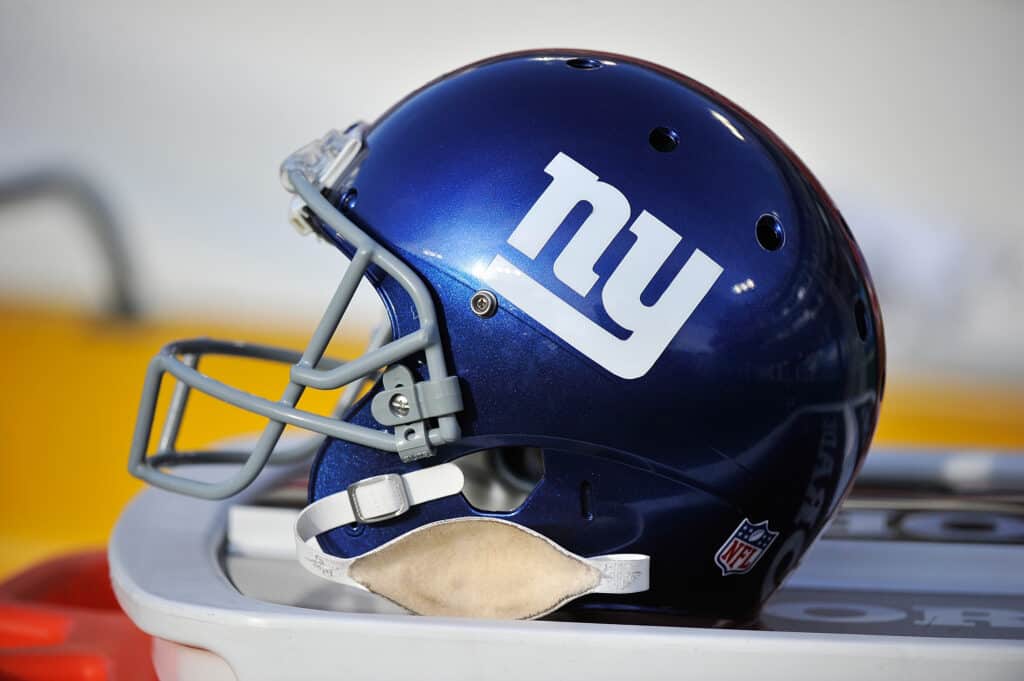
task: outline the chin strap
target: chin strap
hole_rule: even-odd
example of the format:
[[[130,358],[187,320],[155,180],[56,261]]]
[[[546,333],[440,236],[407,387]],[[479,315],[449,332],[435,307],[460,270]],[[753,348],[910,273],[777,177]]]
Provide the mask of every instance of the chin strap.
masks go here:
[[[446,463],[403,474],[388,474],[360,480],[344,490],[307,505],[295,522],[296,555],[304,568],[322,578],[375,592],[418,614],[479,617],[530,618],[544,615],[576,598],[591,593],[630,594],[649,589],[649,556],[637,554],[616,554],[587,558],[578,556],[529,528],[498,518],[468,517],[433,522],[415,529],[357,557],[344,559],[321,551],[315,536],[353,522],[374,523],[400,516],[416,505],[462,492],[464,481],[462,471],[454,464]]]

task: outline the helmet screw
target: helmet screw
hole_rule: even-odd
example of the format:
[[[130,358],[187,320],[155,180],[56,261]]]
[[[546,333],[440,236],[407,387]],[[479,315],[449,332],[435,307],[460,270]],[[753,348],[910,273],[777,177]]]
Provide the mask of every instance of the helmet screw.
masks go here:
[[[494,315],[497,311],[498,303],[496,297],[492,292],[485,290],[480,290],[473,294],[470,301],[470,305],[473,313],[482,318],[488,318]]]
[[[408,415],[410,411],[410,405],[408,397],[404,394],[398,393],[392,397],[389,403],[390,410],[395,416],[404,417]]]

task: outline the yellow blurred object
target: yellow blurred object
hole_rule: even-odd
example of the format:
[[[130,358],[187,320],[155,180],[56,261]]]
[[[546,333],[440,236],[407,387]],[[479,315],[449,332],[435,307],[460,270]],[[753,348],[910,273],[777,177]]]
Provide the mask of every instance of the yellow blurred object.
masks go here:
[[[0,519],[0,577],[55,554],[105,542],[123,505],[143,486],[126,471],[127,454],[145,368],[152,355],[168,340],[199,335],[255,340],[301,349],[307,337],[248,328],[218,328],[161,324],[129,324],[77,313],[0,305],[0,352],[5,359],[0,386],[5,399],[0,415]],[[911,381],[898,375],[890,376],[876,443],[890,445],[901,444],[1024,448],[1024,390],[986,388],[950,383]],[[183,423],[182,448],[203,445],[230,435],[260,429],[261,419],[198,397]],[[288,368],[266,363],[210,359],[203,370],[261,395],[272,396],[284,389]],[[312,390],[302,406],[325,413],[331,409],[335,395]],[[353,356],[360,345],[351,339],[332,347],[333,356]],[[166,385],[156,420],[161,422],[169,391]]]
[[[882,405],[881,416],[874,443],[895,446],[979,447],[1024,450],[1024,389],[1005,386],[982,385],[961,381],[890,375]]]
[[[0,381],[4,401],[0,416],[0,577],[55,554],[104,544],[122,507],[143,485],[127,473],[127,456],[145,369],[151,357],[169,340],[204,335],[257,341],[302,349],[307,338],[249,328],[230,329],[164,324],[132,324],[74,312],[32,309],[0,304],[0,355],[4,358]],[[195,393],[184,421],[180,445],[192,449],[238,433],[258,431],[265,421]],[[211,358],[202,363],[203,371],[262,395],[279,397],[287,381],[287,367],[265,362]],[[308,391],[302,407],[328,414],[337,394]],[[161,425],[172,385],[166,378],[155,423]],[[357,344],[332,344],[331,355],[343,358],[353,355]]]

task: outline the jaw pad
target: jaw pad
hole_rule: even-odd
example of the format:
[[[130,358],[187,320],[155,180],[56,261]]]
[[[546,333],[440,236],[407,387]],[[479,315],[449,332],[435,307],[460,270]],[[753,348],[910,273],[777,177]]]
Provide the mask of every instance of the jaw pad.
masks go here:
[[[541,616],[594,589],[602,576],[598,569],[538,534],[508,522],[482,518],[464,518],[425,526],[353,561],[349,573],[350,577],[370,590],[417,614],[439,616],[502,619],[527,619]]]

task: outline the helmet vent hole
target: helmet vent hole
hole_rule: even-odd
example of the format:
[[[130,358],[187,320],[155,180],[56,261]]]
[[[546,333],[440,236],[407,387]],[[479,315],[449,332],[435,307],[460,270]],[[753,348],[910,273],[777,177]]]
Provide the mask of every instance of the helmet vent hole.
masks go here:
[[[863,299],[858,299],[855,304],[854,309],[855,318],[858,334],[862,341],[866,341],[868,336],[868,331],[869,327],[867,313],[867,309]]]
[[[462,471],[465,479],[463,495],[473,507],[484,512],[509,513],[521,506],[540,483],[544,475],[544,461],[542,449],[528,447],[503,447],[471,453],[453,461]]]
[[[679,135],[675,130],[665,127],[656,127],[649,133],[649,142],[652,148],[659,152],[664,153],[673,151],[678,147],[679,141]]]
[[[780,221],[776,216],[769,214],[764,214],[759,217],[756,223],[756,227],[755,232],[758,243],[765,251],[775,251],[780,249],[785,243],[785,233]]]
[[[597,69],[602,66],[601,62],[595,59],[580,57],[576,57],[566,61],[566,65],[574,69],[589,70]]]
[[[582,517],[588,521],[592,521],[594,517],[592,502],[592,492],[591,483],[588,481],[582,481],[580,488],[580,508]]]

